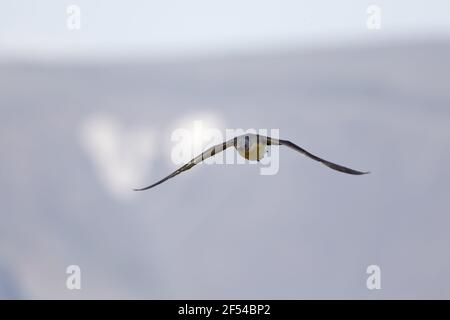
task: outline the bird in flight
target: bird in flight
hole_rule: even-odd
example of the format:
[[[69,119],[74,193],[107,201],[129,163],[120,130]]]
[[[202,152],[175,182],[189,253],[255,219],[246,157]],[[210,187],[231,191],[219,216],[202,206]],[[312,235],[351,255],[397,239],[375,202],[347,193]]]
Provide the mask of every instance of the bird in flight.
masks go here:
[[[325,160],[314,155],[295,144],[287,140],[283,140],[255,134],[244,134],[212,147],[208,149],[166,177],[151,185],[140,189],[134,189],[134,191],[142,191],[150,189],[170,179],[200,163],[206,159],[219,153],[230,147],[235,147],[235,148],[241,156],[248,160],[259,161],[264,157],[267,147],[273,145],[284,145],[304,155],[325,165],[334,170],[353,175],[361,175],[369,173],[355,170]]]

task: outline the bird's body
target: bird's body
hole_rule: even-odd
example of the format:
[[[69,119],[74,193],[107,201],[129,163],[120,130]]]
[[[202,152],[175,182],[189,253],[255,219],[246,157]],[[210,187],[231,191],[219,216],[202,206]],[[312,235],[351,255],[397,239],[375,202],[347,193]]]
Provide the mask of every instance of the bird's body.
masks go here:
[[[347,174],[358,175],[366,174],[369,172],[363,172],[351,169],[328,161],[320,158],[310,153],[304,149],[287,140],[282,140],[255,134],[244,134],[212,147],[208,149],[168,176],[157,182],[147,187],[139,189],[135,189],[135,191],[141,191],[150,189],[185,171],[202,162],[202,161],[219,153],[230,147],[234,146],[238,153],[247,160],[258,161],[264,157],[268,147],[274,145],[284,145],[295,150],[312,159],[322,163],[330,168]]]
[[[236,143],[235,147],[239,154],[245,159],[254,161],[258,161],[264,157],[266,151],[267,145],[267,141],[266,137],[261,136],[253,134],[246,134],[248,135],[239,136]]]

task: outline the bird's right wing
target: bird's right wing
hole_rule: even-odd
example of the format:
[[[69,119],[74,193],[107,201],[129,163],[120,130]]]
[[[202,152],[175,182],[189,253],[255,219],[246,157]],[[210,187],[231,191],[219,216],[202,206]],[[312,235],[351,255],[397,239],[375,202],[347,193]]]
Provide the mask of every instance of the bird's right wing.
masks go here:
[[[138,189],[134,189],[134,191],[140,191],[147,190],[156,186],[172,178],[181,173],[190,169],[194,166],[208,158],[213,156],[236,144],[236,138],[229,140],[225,142],[212,147],[203,152],[181,167],[166,177],[151,185],[143,188]]]

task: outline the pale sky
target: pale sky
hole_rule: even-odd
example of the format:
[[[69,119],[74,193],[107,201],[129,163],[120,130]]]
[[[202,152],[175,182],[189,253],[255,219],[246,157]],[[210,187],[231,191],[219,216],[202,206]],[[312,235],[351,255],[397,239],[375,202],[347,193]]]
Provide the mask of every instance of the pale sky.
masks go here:
[[[51,0],[31,1],[21,0],[2,0],[0,15],[0,55],[57,55],[61,56],[95,55],[108,56],[134,54],[154,55],[201,53],[211,51],[228,51],[310,45],[314,44],[325,45],[334,43],[372,41],[396,38],[413,38],[450,35],[449,2],[444,0],[427,1],[421,0],[372,1],[358,0],[328,1],[272,0],[229,0],[225,1],[203,0],[130,1],[102,0],[73,0],[69,1]],[[381,29],[376,31],[366,29],[367,15],[366,11],[370,4],[381,8]],[[71,5],[77,5],[81,10],[81,30],[68,31],[66,8]]]

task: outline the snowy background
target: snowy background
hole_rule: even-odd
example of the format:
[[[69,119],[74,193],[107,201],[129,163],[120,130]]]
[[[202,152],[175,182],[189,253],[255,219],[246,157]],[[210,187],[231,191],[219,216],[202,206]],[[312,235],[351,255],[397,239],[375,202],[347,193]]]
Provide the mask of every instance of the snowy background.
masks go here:
[[[88,298],[364,298],[450,298],[450,256],[447,249],[450,242],[450,26],[447,3],[436,1],[434,8],[419,1],[378,2],[382,12],[381,30],[366,29],[367,3],[344,1],[340,6],[320,0],[317,4],[267,1],[208,5],[198,0],[189,5],[174,0],[169,4],[153,1],[128,3],[78,1],[82,14],[82,30],[68,31],[65,24],[67,4],[48,0],[39,5],[7,0],[0,11],[0,282],[0,298]],[[190,128],[196,119],[213,128],[279,128],[280,134],[321,157],[350,167],[373,172],[366,176],[345,176],[287,149],[281,149],[279,174],[262,177],[256,165],[201,165],[148,192],[136,193],[130,189],[151,183],[177,168],[170,160],[173,129]],[[374,263],[382,268],[381,290],[366,289],[366,268]],[[82,290],[66,289],[67,265],[80,265],[82,273]]]

